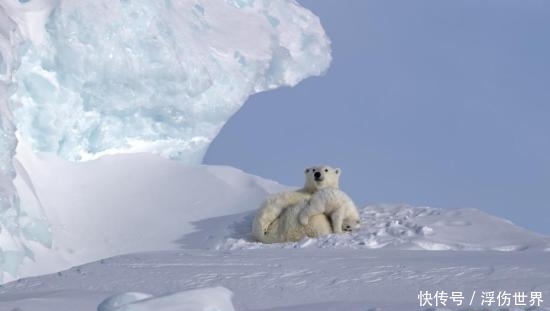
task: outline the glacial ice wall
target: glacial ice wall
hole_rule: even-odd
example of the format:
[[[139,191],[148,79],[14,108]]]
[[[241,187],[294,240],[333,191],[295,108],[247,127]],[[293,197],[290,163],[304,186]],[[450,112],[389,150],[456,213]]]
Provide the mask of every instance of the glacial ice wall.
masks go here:
[[[12,273],[22,257],[32,257],[32,247],[24,242],[30,238],[21,231],[23,227],[36,228],[38,222],[32,219],[23,221],[26,207],[21,206],[12,182],[15,175],[13,159],[17,142],[16,135],[35,151],[49,153],[71,161],[91,160],[106,154],[141,152],[150,152],[191,164],[199,164],[208,146],[227,120],[240,108],[251,94],[287,85],[293,86],[306,77],[322,74],[331,63],[330,44],[317,17],[293,0],[13,0],[1,0],[0,5],[0,270]],[[40,224],[41,234],[48,231]],[[8,256],[8,251],[18,254]]]
[[[17,48],[22,41],[16,22],[10,18],[8,9],[4,3],[0,3],[0,283],[6,272],[14,274],[25,256],[25,246],[21,240],[22,232],[21,228],[26,221],[19,205],[19,199],[13,183],[16,173],[12,162],[17,142],[15,135],[15,126],[12,114],[8,105],[8,95],[12,86],[12,73],[18,61]]]
[[[35,150],[55,153],[69,160],[85,160],[109,153],[148,151],[191,163],[200,163],[207,147],[229,117],[237,111],[251,94],[283,85],[294,85],[305,77],[322,73],[330,63],[329,43],[316,16],[292,1],[210,0],[199,1],[101,0],[63,0],[53,11],[45,26],[44,42],[23,47],[21,65],[14,72],[15,93],[11,97],[17,127],[22,136],[29,139]]]

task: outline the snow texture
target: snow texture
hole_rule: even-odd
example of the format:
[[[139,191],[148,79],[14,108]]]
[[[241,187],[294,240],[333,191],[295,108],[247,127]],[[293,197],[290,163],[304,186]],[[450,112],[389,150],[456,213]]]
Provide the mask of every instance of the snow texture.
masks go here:
[[[238,225],[233,225],[233,230],[227,239],[219,238],[220,243],[210,245],[216,249],[227,249],[286,248],[333,248],[370,249],[387,248],[409,250],[424,250],[437,251],[441,250],[496,251],[550,250],[550,238],[521,228],[506,220],[485,213],[476,209],[444,209],[425,207],[416,207],[399,204],[380,204],[376,205],[368,205],[360,210],[361,218],[361,228],[354,232],[341,235],[332,235],[311,239],[305,239],[299,242],[268,245],[253,242],[246,229],[250,220],[250,215]]]
[[[235,311],[231,302],[232,292],[225,288],[221,287],[205,288],[180,292],[162,296],[156,297],[147,294],[130,292],[115,295],[108,298],[98,305],[97,311]]]
[[[522,310],[537,311],[550,310],[550,252],[530,251],[521,252],[459,251],[413,251],[389,249],[320,249],[316,248],[292,249],[263,248],[252,250],[224,251],[204,250],[187,250],[139,253],[111,258],[77,267],[55,274],[24,279],[4,285],[0,290],[0,310],[46,311],[59,310],[95,311],[104,299],[122,292],[137,291],[158,297],[199,288],[223,286],[233,292],[232,302],[235,310],[264,311],[334,311],[338,310],[361,311],[517,311]],[[464,299],[461,307],[449,300],[445,306],[436,304],[421,306],[418,297],[420,291],[432,293],[445,291],[450,297],[450,292],[461,292]],[[513,293],[524,292],[529,298],[524,306],[516,305],[513,298],[508,307],[498,307],[496,299],[489,307],[481,297],[482,292],[494,291],[495,298],[501,292]],[[538,306],[529,304],[531,292],[540,292],[544,301]]]
[[[2,0],[0,4],[0,248],[0,278],[6,273],[14,277],[25,259],[34,259],[36,243],[51,249],[53,238],[50,216],[34,193],[34,184],[28,179],[29,168],[18,164],[25,155],[14,158],[18,141],[31,147],[25,152],[44,152],[72,161],[84,161],[111,154],[149,152],[190,164],[199,164],[207,148],[224,124],[252,94],[282,86],[293,86],[306,77],[322,74],[331,62],[330,43],[317,17],[292,0],[271,1],[205,0],[197,1],[175,0],[158,1],[64,0]],[[24,180],[26,192],[34,196],[34,204],[25,205],[28,201],[17,192],[13,183],[15,176]]]
[[[138,292],[127,292],[125,293],[117,294],[107,298],[98,305],[97,311],[111,311],[129,304],[132,303],[151,298],[153,297],[152,295]]]

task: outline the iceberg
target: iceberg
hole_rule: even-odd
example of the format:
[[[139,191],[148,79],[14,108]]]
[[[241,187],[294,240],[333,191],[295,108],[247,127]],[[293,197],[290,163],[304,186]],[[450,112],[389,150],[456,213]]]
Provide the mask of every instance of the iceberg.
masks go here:
[[[293,0],[203,0],[199,1],[179,0],[150,1],[146,0],[5,0],[0,3],[0,275],[16,275],[18,265],[27,258],[32,259],[36,244],[49,248],[52,244],[48,219],[37,198],[32,205],[22,202],[14,183],[15,176],[23,176],[28,193],[32,193],[32,181],[24,178],[29,168],[17,163],[26,155],[16,153],[17,144],[25,143],[33,153],[50,154],[65,160],[78,162],[96,159],[104,155],[148,152],[189,164],[199,164],[209,145],[228,119],[242,106],[251,94],[284,86],[293,86],[308,77],[322,74],[331,63],[330,42],[317,17]]]

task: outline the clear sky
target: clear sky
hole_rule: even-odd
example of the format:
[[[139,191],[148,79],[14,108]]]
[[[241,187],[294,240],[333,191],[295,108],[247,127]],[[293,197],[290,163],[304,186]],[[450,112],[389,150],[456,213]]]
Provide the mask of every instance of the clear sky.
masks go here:
[[[342,168],[341,187],[361,206],[372,203],[398,203],[447,208],[473,207],[510,220],[518,225],[550,235],[550,1],[542,0],[424,0],[420,1],[400,0],[299,0],[301,4],[318,15],[332,43],[333,64],[325,76],[306,80],[294,88],[284,88],[253,96],[227,124],[211,146],[204,163],[229,165],[285,184],[299,186],[303,183],[303,170],[306,166],[324,163]]]

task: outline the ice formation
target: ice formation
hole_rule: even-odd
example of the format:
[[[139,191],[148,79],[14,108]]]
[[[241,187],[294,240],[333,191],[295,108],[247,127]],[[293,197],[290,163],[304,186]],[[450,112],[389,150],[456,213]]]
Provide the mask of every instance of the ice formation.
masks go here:
[[[54,154],[66,160],[79,161],[93,159],[106,154],[142,152],[150,152],[188,163],[200,163],[207,147],[230,116],[240,108],[251,94],[285,85],[294,85],[306,77],[320,74],[327,69],[331,59],[330,44],[317,17],[292,0],[168,0],[160,1],[138,0],[2,0],[0,7],[0,271],[14,274],[20,261],[25,257],[32,257],[30,240],[49,246],[48,229],[44,214],[20,205],[12,182],[16,174],[14,160],[17,137],[31,146],[34,151]]]

